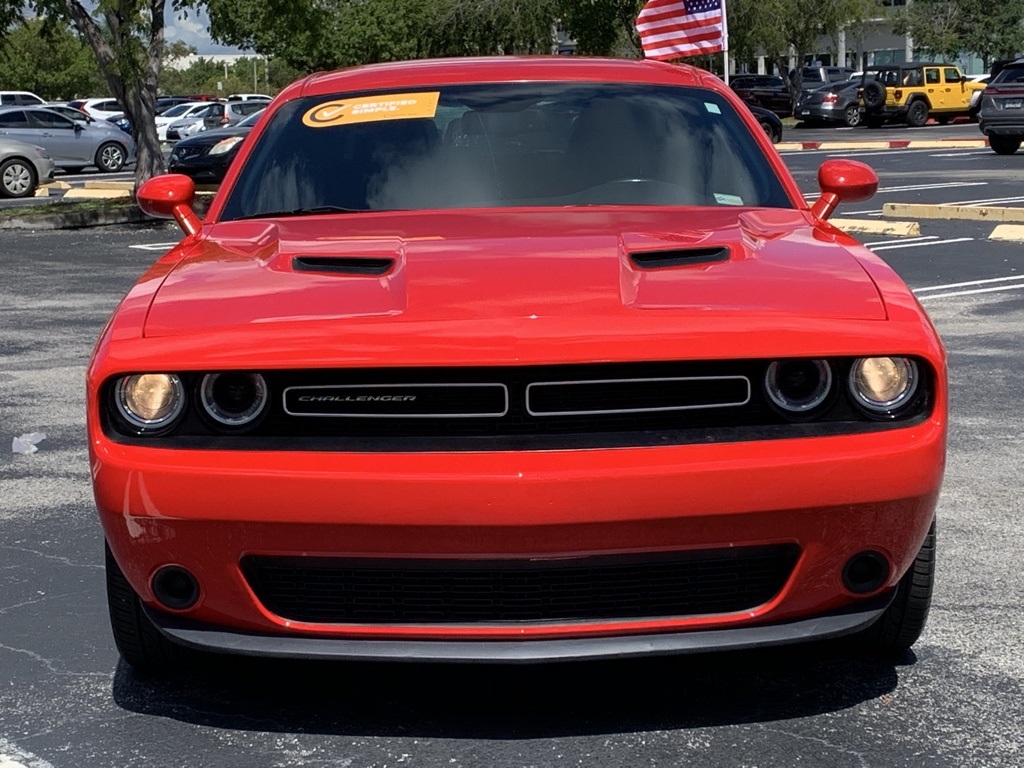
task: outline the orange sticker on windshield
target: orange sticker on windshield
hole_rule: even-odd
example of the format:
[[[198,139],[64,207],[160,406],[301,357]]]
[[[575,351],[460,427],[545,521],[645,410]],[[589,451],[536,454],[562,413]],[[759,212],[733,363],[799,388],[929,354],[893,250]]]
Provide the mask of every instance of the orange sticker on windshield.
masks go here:
[[[440,92],[419,92],[335,100],[323,103],[307,111],[303,117],[303,123],[312,128],[330,127],[340,125],[400,119],[431,118],[435,116]]]

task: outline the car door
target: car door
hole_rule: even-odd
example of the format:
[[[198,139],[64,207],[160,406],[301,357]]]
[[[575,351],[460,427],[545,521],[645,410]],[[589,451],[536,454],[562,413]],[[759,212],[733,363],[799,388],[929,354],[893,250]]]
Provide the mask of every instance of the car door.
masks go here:
[[[225,114],[225,104],[216,103],[211,105],[209,110],[204,115],[204,123],[207,130],[214,129],[221,127],[223,123],[222,119]]]
[[[47,110],[33,109],[26,111],[30,128],[38,137],[35,143],[46,148],[57,163],[72,162],[88,163],[92,161],[91,152],[87,152],[86,143],[80,136],[85,132],[71,120],[63,116]]]
[[[945,109],[947,105],[941,74],[941,70],[937,67],[925,67],[924,74],[925,91],[927,95],[933,111]]]
[[[963,110],[967,108],[969,102],[969,98],[963,77],[958,69],[954,68],[944,68],[942,73],[944,82],[943,87],[946,108]]]

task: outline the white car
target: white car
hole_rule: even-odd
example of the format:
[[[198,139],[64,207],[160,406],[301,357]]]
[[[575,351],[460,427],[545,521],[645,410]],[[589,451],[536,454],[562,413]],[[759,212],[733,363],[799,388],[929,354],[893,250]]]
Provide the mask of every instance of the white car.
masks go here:
[[[977,90],[972,93],[969,108],[969,112],[972,117],[976,117],[980,109],[981,98],[984,92],[983,90]],[[987,83],[992,75],[988,74],[981,74],[979,75],[968,75],[966,79],[969,81]]]
[[[191,137],[207,129],[205,119],[208,110],[203,109],[187,117],[177,119],[172,122],[166,127],[165,136],[165,141],[173,143]]]
[[[155,119],[159,141],[164,142],[168,141],[167,129],[174,122],[203,113],[203,116],[209,109],[212,102],[188,102],[177,105],[169,109],[161,115],[157,115]]]
[[[68,102],[69,105],[84,112],[90,116],[98,120],[107,120],[107,118],[124,113],[124,109],[117,100],[111,97],[93,98]]]

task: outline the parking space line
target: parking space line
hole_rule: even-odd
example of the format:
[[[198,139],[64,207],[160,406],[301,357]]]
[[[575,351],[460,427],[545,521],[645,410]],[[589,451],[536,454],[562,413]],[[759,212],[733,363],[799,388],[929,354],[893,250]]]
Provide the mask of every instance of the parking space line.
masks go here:
[[[933,240],[925,242],[906,243],[902,243],[890,245],[883,245],[871,249],[874,251],[889,250],[901,248],[906,248],[944,244],[948,244],[972,241],[976,238],[970,237],[958,238],[940,240]]]
[[[2,737],[0,737],[0,768],[54,768],[51,763],[19,748],[15,745]]]
[[[175,242],[171,242],[169,243],[139,244],[129,246],[128,248],[151,251],[162,250],[166,250],[178,244]]]
[[[975,295],[999,292],[1024,289],[1024,282],[1002,286],[938,294],[931,294],[917,297],[922,301],[946,298]]]
[[[930,241],[939,239],[938,236],[925,236],[905,238],[875,242],[873,243],[864,243],[865,246],[870,248],[875,246],[879,246],[898,243],[904,244],[921,241]]]
[[[1005,283],[1020,282],[1024,281],[1024,275],[1018,275],[1005,277],[984,279],[933,286],[914,289],[914,293],[918,294],[926,292],[956,288],[967,288],[982,285],[989,285],[995,283]]]

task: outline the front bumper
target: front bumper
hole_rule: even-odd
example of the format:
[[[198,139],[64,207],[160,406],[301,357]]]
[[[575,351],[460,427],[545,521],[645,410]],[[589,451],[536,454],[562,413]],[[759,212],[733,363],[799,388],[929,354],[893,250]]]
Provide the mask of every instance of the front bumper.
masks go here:
[[[158,449],[111,443],[92,423],[90,436],[97,505],[111,550],[135,591],[150,610],[158,606],[150,581],[164,565],[182,565],[196,576],[202,593],[196,607],[159,623],[178,642],[246,653],[359,655],[424,654],[424,658],[503,658],[506,653],[538,658],[668,652],[764,644],[852,631],[878,616],[871,600],[891,591],[916,556],[933,517],[944,463],[945,427],[936,419],[911,428],[851,436],[627,449],[440,454],[264,452]],[[470,624],[317,623],[283,618],[262,605],[240,566],[246,556],[346,558],[551,559],[614,554],[660,553],[771,544],[796,544],[801,554],[779,593],[761,605],[737,613],[612,620]],[[867,549],[880,552],[892,566],[887,580],[869,595],[853,595],[842,586],[842,568],[852,556]],[[846,610],[860,616],[833,621],[827,618]],[[511,651],[528,639],[536,651]]]

